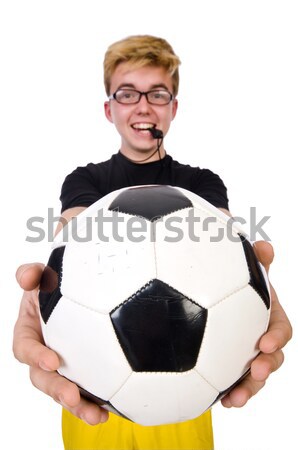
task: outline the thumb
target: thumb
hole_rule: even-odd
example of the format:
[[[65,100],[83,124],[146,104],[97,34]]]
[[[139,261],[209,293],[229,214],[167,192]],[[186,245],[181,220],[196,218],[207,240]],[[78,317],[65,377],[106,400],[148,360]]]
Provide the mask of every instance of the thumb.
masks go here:
[[[253,245],[256,257],[258,258],[259,262],[263,265],[267,272],[268,272],[270,266],[274,258],[274,252],[273,248],[271,244],[265,241],[256,241]]]
[[[16,276],[17,281],[22,289],[29,291],[34,289],[38,287],[39,285],[44,268],[44,264],[40,263],[33,263],[27,264],[22,265],[17,269]]]

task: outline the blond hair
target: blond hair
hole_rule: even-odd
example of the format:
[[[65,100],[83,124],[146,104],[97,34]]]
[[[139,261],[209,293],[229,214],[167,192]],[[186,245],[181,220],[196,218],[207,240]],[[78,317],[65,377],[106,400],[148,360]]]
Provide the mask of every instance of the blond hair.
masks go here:
[[[130,36],[114,43],[107,49],[104,60],[104,82],[107,95],[110,95],[111,78],[118,65],[123,62],[128,62],[131,66],[132,69],[136,69],[147,66],[162,67],[171,75],[173,84],[173,95],[176,96],[178,92],[179,80],[179,74],[178,67],[180,63],[179,58],[175,54],[170,44],[164,39],[148,35],[137,35],[135,36]]]

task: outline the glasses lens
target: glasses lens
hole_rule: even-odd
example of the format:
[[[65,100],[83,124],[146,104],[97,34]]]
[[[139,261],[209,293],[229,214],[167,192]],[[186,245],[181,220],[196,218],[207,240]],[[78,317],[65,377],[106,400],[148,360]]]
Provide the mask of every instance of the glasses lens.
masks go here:
[[[115,99],[120,103],[125,104],[129,104],[136,103],[139,101],[139,97],[140,95],[137,91],[133,90],[125,89],[119,89],[115,94]]]
[[[172,97],[171,93],[167,91],[163,90],[158,91],[157,89],[156,91],[152,91],[148,92],[148,101],[153,104],[160,105],[165,105],[169,103],[171,101]]]

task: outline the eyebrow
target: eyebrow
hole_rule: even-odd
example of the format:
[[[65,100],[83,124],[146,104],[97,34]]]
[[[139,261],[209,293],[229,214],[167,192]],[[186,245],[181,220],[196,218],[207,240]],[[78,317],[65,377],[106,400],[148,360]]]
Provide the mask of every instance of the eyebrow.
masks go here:
[[[163,83],[152,84],[149,90],[159,89],[161,88],[166,90],[169,91],[168,87]],[[136,90],[136,88],[134,84],[130,83],[122,83],[124,84],[120,84],[116,90],[122,89],[125,88],[131,88]]]

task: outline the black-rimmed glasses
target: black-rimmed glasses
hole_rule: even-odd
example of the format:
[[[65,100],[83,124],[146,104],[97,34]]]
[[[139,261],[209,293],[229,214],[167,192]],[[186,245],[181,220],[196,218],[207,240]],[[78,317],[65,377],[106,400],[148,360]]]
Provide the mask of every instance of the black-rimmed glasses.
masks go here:
[[[145,92],[138,91],[134,89],[118,89],[116,92],[109,96],[109,100],[115,99],[118,103],[123,104],[137,104],[140,100],[144,94],[149,104],[158,105],[166,105],[170,103],[173,98],[173,96],[169,91],[165,90],[153,90]]]

